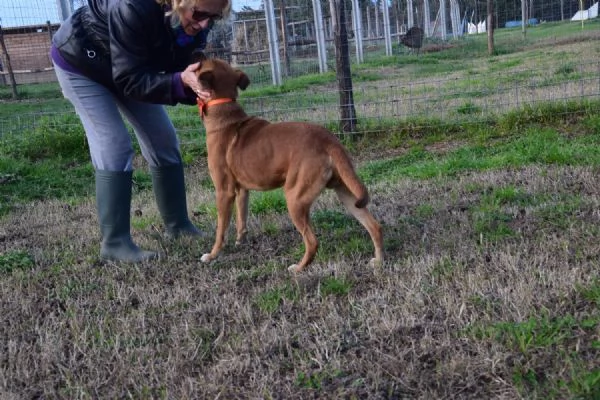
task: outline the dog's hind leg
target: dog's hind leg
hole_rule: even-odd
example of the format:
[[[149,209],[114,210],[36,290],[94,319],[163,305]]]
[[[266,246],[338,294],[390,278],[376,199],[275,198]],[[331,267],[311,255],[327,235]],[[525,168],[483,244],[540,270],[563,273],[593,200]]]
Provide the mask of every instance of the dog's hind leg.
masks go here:
[[[320,191],[313,183],[312,186],[301,188],[296,187],[284,189],[289,214],[293,223],[302,236],[305,248],[305,252],[300,262],[289,266],[288,270],[296,273],[301,272],[306,266],[312,262],[316,254],[318,247],[318,241],[310,224],[309,214],[311,206],[315,198],[319,195]]]
[[[314,232],[310,225],[309,216],[310,205],[295,203],[292,207],[288,202],[288,210],[293,223],[302,236],[305,248],[305,252],[303,257],[299,263],[288,266],[288,271],[297,273],[302,271],[306,266],[312,262],[316,254],[318,247],[318,241]]]
[[[237,229],[236,243],[234,244],[238,245],[244,242],[246,238],[247,232],[248,200],[249,202],[249,191],[243,188],[238,188],[236,192],[236,231]]]
[[[355,207],[356,199],[345,186],[337,186],[334,189],[340,200],[348,210],[367,230],[372,240],[375,251],[374,259],[373,257],[368,264],[374,267],[383,264],[383,239],[382,230],[380,225],[366,207],[361,208]]]

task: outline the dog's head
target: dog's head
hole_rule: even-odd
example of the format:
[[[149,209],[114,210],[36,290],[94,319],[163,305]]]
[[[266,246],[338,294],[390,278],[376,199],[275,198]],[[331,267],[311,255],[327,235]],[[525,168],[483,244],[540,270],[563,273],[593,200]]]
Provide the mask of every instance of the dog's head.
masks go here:
[[[250,83],[248,76],[242,71],[238,69],[234,69],[230,64],[223,60],[214,58],[207,58],[202,54],[195,54],[195,58],[194,62],[201,62],[200,68],[196,72],[197,77],[202,88],[211,92],[210,99],[227,98],[236,99],[238,96],[238,89],[245,90]]]

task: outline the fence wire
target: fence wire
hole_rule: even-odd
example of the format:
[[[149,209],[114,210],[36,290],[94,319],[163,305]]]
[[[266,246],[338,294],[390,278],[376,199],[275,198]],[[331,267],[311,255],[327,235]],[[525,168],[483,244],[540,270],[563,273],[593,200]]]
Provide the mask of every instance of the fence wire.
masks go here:
[[[358,117],[380,125],[390,121],[433,117],[456,123],[546,101],[568,101],[574,99],[598,99],[600,91],[600,58],[598,52],[578,52],[579,45],[600,39],[598,19],[594,17],[594,3],[576,0],[547,0],[537,3],[496,1],[494,16],[497,46],[500,50],[522,45],[526,40],[530,49],[547,44],[548,38],[534,39],[525,29],[533,29],[553,21],[569,21],[585,9],[589,20],[577,19],[568,23],[582,27],[582,32],[569,35],[567,56],[556,65],[557,54],[522,60],[505,61],[493,78],[480,71],[483,67],[469,66],[470,48],[485,43],[485,1],[412,0],[374,1],[347,0],[346,22],[352,64],[354,99]],[[295,78],[311,74],[336,73],[335,53],[329,1],[273,0],[276,35],[269,39],[266,10],[242,7],[234,0],[234,13],[230,19],[218,24],[211,34],[206,53],[224,58],[248,72],[253,87],[270,86],[274,80],[269,43],[276,42],[283,85]],[[10,84],[6,68],[10,57],[15,78],[23,92],[32,84],[52,85],[56,81],[48,54],[51,36],[60,25],[61,18],[84,4],[86,0],[34,0],[26,3],[16,0],[1,0],[7,3],[0,15],[5,48],[0,55],[0,88]],[[297,92],[242,99],[248,112],[273,120],[303,120],[326,124],[339,119],[339,95],[335,81]],[[41,110],[35,113],[0,119],[0,134],[31,129],[50,112]],[[427,55],[453,51],[456,46],[465,49],[462,59],[454,52],[457,67],[442,71],[435,68],[436,59]],[[173,120],[181,131],[202,129],[187,123],[192,111],[173,111]],[[424,31],[421,40],[411,41],[408,32],[414,26]],[[319,54],[319,28],[323,33],[324,67]],[[68,113],[72,111],[66,104],[64,110],[54,108],[52,113]],[[419,66],[405,73],[401,70],[410,63]],[[314,6],[319,7],[322,20],[317,21]],[[518,23],[524,15],[528,24]],[[389,65],[390,56],[397,64]],[[513,35],[502,34],[512,29]],[[523,36],[516,34],[523,28]]]

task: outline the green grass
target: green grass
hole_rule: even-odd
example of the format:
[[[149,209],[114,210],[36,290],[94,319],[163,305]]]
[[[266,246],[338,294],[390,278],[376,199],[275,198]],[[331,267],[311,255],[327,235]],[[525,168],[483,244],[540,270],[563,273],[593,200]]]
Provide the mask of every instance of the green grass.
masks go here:
[[[77,161],[89,160],[89,155],[86,138],[82,127],[76,115],[72,114],[60,114],[56,116],[48,116],[41,119],[34,130],[18,135],[11,135],[0,142],[3,155],[16,159],[25,159],[31,162],[61,158]]]
[[[326,277],[321,283],[320,288],[320,292],[323,297],[325,297],[333,295],[338,296],[342,296],[347,295],[350,291],[352,287],[352,283],[346,279],[342,279],[333,277]]]
[[[323,371],[316,371],[308,373],[301,371],[297,373],[294,384],[299,387],[309,389],[320,391],[327,383],[331,381],[344,376],[343,372],[339,370],[327,370]]]
[[[29,253],[25,251],[11,251],[6,253],[0,253],[0,274],[9,274],[16,270],[27,270],[32,268],[35,266],[35,262]]]
[[[469,171],[480,171],[503,168],[516,168],[533,164],[562,165],[600,165],[600,151],[595,145],[600,142],[600,137],[591,135],[572,138],[563,136],[555,130],[550,128],[539,129],[535,128],[527,128],[520,135],[506,136],[501,140],[485,144],[473,144],[442,154],[435,154],[419,146],[415,146],[405,155],[392,159],[371,163],[360,170],[360,176],[368,182],[372,183],[384,181],[392,181],[401,177],[411,177],[417,179],[424,179],[445,176],[452,176]]]
[[[250,212],[257,215],[262,215],[273,212],[279,213],[283,213],[287,212],[287,204],[282,189],[276,189],[276,190],[264,192],[251,192],[250,196],[249,209]]]
[[[278,310],[283,302],[287,301],[292,302],[298,299],[299,295],[298,289],[295,285],[287,284],[281,287],[277,287],[263,292],[256,295],[254,299],[254,303],[263,313],[272,314]]]
[[[493,188],[490,193],[487,193],[482,196],[481,202],[482,206],[496,207],[506,205],[528,206],[534,203],[534,199],[532,195],[526,193],[512,185],[509,186]]]
[[[345,213],[335,210],[318,210],[313,212],[311,217],[313,224],[321,229],[329,231],[340,230],[345,230],[350,222],[352,224],[353,218]]]
[[[541,309],[536,316],[532,316],[522,321],[503,321],[487,324],[472,324],[463,333],[480,341],[492,341],[503,346],[509,351],[521,354],[513,367],[513,381],[523,395],[556,399],[568,397],[569,398],[594,399],[600,395],[600,368],[589,370],[581,365],[587,354],[578,350],[580,347],[600,348],[596,333],[600,327],[600,317],[596,310],[580,310],[577,314],[565,313],[558,315],[549,315],[547,310]],[[553,380],[546,375],[547,371],[529,365],[538,354],[541,355],[548,351],[559,353],[560,367],[568,370],[568,379]],[[576,293],[594,304],[600,304],[598,280],[587,285],[576,288]],[[539,365],[539,361],[534,363]]]
[[[481,198],[478,204],[471,209],[475,238],[477,240],[495,241],[517,236],[517,234],[511,226],[511,224],[518,216],[507,210],[508,207],[516,206],[521,208],[535,205],[539,200],[528,194],[520,191],[512,186],[495,188],[489,193],[484,193]]]
[[[12,210],[14,206],[35,200],[54,199],[62,199],[66,201],[92,195],[94,182],[92,164],[74,164],[63,159],[40,161],[31,163],[13,160],[0,156],[0,179],[4,182],[0,186],[0,216]]]
[[[591,302],[600,307],[600,279],[597,279],[588,286],[579,286],[578,291],[586,300]],[[596,344],[600,345],[600,341]]]
[[[50,114],[67,112],[72,113],[72,108],[68,100],[64,99],[59,86],[57,82],[47,83],[18,85],[17,92],[19,97],[19,101],[12,101],[12,91],[10,86],[6,85],[0,86],[0,100],[3,104],[0,108],[0,138],[6,132],[11,130],[9,126],[4,124],[2,120],[8,120],[13,121],[16,116],[19,116],[25,120],[35,118],[44,113]]]
[[[452,176],[469,171],[479,171],[503,168],[516,168],[531,164],[564,165],[600,165],[600,118],[595,115],[596,104],[571,102],[563,105],[542,105],[536,108],[527,107],[520,111],[514,111],[498,119],[494,124],[497,129],[491,139],[488,133],[489,126],[455,126],[446,129],[435,121],[419,120],[414,124],[396,126],[396,131],[378,143],[371,141],[352,144],[356,151],[373,151],[377,146],[396,147],[410,145],[407,154],[392,159],[373,162],[360,168],[359,175],[368,183],[391,181],[403,177],[426,179],[443,176]],[[87,143],[82,129],[73,115],[61,115],[56,118],[47,117],[35,130],[23,135],[12,135],[0,141],[1,199],[0,214],[8,212],[15,204],[43,198],[69,198],[92,192],[92,169],[88,161]],[[287,207],[281,190],[252,194],[250,208],[252,213],[285,212]],[[450,138],[467,138],[471,144],[439,154],[427,150],[426,145]],[[184,146],[184,158],[197,159],[196,149],[206,150],[199,138],[196,145]],[[136,186],[139,190],[148,190],[151,186],[149,175],[137,171]],[[578,132],[576,136],[565,135],[548,126],[569,123],[569,130]],[[492,224],[504,218],[499,215],[492,218]],[[430,126],[421,132],[416,126]]]
[[[62,97],[62,93],[60,87],[57,82],[51,82],[47,83],[30,84],[22,85],[17,85],[17,93],[21,100],[28,99],[54,99]],[[8,85],[0,86],[0,100],[12,100],[12,88]]]
[[[589,336],[599,328],[600,320],[599,316],[579,318],[570,315],[551,318],[547,316],[537,317],[532,317],[522,322],[500,322],[484,328],[476,328],[473,333],[479,340],[488,339],[500,343],[511,351],[520,352],[526,360],[521,359],[513,369],[513,378],[515,385],[519,388],[523,395],[533,392],[553,398],[562,398],[565,392],[577,398],[594,399],[600,394],[600,369],[590,371],[579,367],[579,358],[585,356],[578,353],[575,343],[579,340],[590,340]],[[571,370],[570,379],[554,382],[545,377],[545,371],[532,369],[527,366],[527,359],[535,354],[539,350],[554,349],[562,355],[563,365]]]

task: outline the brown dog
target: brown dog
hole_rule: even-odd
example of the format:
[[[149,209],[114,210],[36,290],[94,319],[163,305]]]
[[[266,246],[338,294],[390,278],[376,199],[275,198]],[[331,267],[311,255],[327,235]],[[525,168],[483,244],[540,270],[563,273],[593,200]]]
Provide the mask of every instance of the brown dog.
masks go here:
[[[237,231],[236,244],[242,243],[247,233],[246,224],[248,209],[248,190],[263,191],[283,187],[289,213],[294,224],[303,237],[305,248],[304,256],[300,262],[289,267],[291,272],[299,272],[313,260],[318,246],[318,241],[310,225],[309,214],[311,205],[325,187],[334,189],[341,201],[350,212],[369,232],[375,248],[375,256],[369,263],[374,266],[382,263],[383,259],[381,226],[366,208],[369,199],[368,192],[357,176],[347,153],[337,138],[323,127],[314,124],[299,122],[270,123],[266,120],[248,116],[237,102],[238,88],[245,90],[250,82],[246,74],[217,59],[203,59],[197,74],[202,88],[211,91],[210,100],[206,103],[199,102],[199,109],[205,127],[209,171],[215,187],[218,217],[215,242],[211,251],[200,258],[204,262],[209,262],[217,257],[224,244],[224,236],[230,221],[234,198],[237,211]]]

